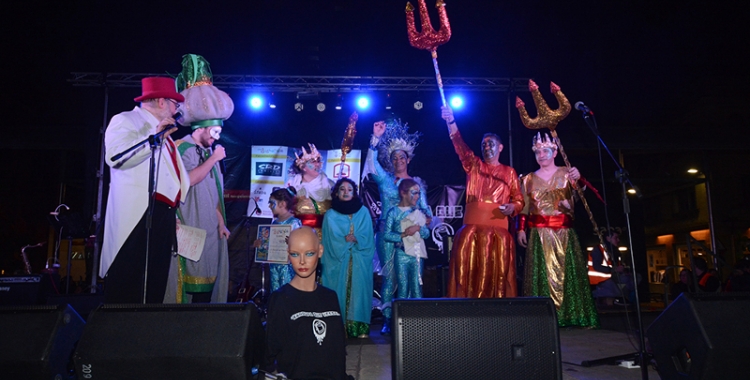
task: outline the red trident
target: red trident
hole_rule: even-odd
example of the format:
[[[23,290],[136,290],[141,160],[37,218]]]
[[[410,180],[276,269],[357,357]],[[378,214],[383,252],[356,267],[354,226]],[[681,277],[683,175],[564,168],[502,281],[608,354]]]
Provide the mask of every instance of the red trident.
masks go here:
[[[522,122],[524,126],[530,129],[549,129],[552,136],[558,147],[567,168],[570,169],[571,165],[556,131],[557,124],[565,118],[569,113],[571,109],[570,103],[566,96],[561,91],[560,87],[553,82],[550,83],[550,89],[558,101],[559,108],[555,110],[550,109],[540,92],[539,87],[533,80],[529,80],[529,88],[537,110],[537,117],[531,118],[528,114],[525,108],[525,104],[518,96],[516,99],[516,107],[519,111]],[[576,190],[587,213],[595,231],[599,238],[600,244],[604,246],[603,238],[583,193],[583,189],[575,183],[571,182],[572,186]]]
[[[341,150],[342,154],[341,159],[341,163],[339,175],[339,178],[343,177],[346,158],[347,154],[351,151],[355,137],[357,132],[356,128],[356,124],[358,120],[358,115],[355,111],[349,118],[349,120],[342,143]]]
[[[439,69],[437,59],[437,47],[447,42],[451,36],[451,32],[444,1],[438,0],[436,4],[438,11],[440,22],[440,29],[436,33],[431,24],[425,0],[418,0],[419,11],[421,22],[421,31],[419,34],[416,30],[413,5],[408,1],[406,7],[407,30],[409,41],[413,47],[424,50],[429,50],[431,54],[437,82],[442,100],[443,106],[447,105],[444,93],[442,80]]]

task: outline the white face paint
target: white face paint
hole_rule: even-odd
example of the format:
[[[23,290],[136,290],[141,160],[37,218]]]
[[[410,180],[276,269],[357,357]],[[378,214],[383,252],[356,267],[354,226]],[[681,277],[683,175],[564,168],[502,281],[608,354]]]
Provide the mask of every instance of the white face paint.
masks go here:
[[[220,135],[222,131],[222,128],[218,126],[215,126],[210,128],[210,135],[214,140],[218,140],[220,139]]]

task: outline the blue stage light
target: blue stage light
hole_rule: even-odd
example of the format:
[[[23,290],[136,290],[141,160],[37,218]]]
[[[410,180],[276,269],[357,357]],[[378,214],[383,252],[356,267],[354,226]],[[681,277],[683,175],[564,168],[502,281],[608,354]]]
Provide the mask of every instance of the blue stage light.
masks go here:
[[[263,99],[259,96],[252,96],[249,101],[250,106],[254,109],[259,109],[263,104]]]
[[[360,109],[364,109],[368,108],[370,104],[370,100],[366,96],[362,96],[357,99],[357,105]]]
[[[453,96],[449,101],[452,108],[456,109],[462,107],[464,103],[463,98],[459,96]]]

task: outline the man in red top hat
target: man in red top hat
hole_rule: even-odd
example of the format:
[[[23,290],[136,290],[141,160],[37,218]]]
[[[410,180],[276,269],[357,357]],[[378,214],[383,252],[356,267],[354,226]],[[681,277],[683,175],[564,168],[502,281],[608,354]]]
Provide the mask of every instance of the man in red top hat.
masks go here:
[[[174,79],[164,77],[148,77],[142,79],[142,95],[133,100],[141,103],[132,110],[113,116],[105,133],[105,159],[110,168],[111,177],[106,211],[101,263],[99,274],[105,278],[105,303],[142,303],[144,294],[144,278],[147,278],[145,302],[150,303],[161,303],[164,296],[172,252],[176,249],[176,217],[175,210],[189,189],[189,176],[169,135],[176,130],[174,116],[185,97],[176,92]],[[150,234],[147,239],[146,214],[149,204],[149,180],[151,149],[148,144],[144,144],[115,161],[114,156],[143,140],[165,129],[167,129],[154,153],[156,165],[154,176],[156,188]],[[146,272],[146,244],[149,240],[148,264]]]

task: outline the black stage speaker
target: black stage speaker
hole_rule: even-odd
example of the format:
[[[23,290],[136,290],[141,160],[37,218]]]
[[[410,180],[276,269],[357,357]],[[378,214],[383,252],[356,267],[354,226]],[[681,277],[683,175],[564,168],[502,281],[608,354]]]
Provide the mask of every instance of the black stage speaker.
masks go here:
[[[750,293],[711,293],[693,294],[681,293],[654,321],[646,332],[662,379],[748,379],[747,363],[750,359],[750,331],[746,325],[750,314]]]
[[[0,378],[7,379],[67,379],[72,378],[73,370],[71,358],[74,348],[82,333],[85,323],[79,315],[68,305],[52,306],[0,307],[0,325],[2,329],[0,336]]]
[[[252,367],[260,363],[264,344],[264,334],[255,305],[245,304],[188,304],[182,305],[140,304],[120,304],[116,305],[104,305],[92,312],[74,355],[75,368],[79,379],[156,379],[163,380],[202,379],[243,380],[251,378]]]
[[[400,299],[393,302],[392,378],[405,380],[424,379],[562,379],[560,347],[555,308],[552,300],[548,298],[509,298],[505,299]]]
[[[46,305],[63,305],[68,304],[75,309],[84,320],[87,320],[92,311],[104,303],[104,298],[103,294],[85,293],[73,294],[51,295],[47,297]]]

